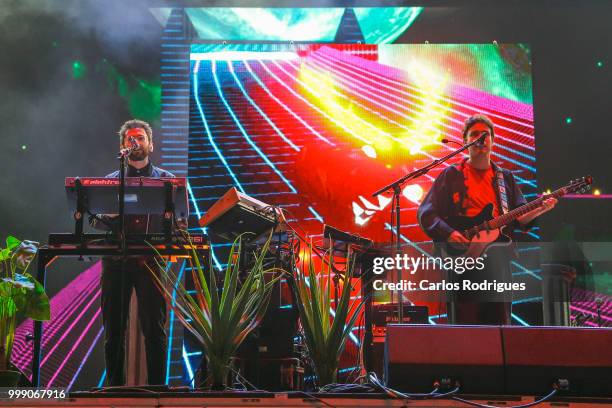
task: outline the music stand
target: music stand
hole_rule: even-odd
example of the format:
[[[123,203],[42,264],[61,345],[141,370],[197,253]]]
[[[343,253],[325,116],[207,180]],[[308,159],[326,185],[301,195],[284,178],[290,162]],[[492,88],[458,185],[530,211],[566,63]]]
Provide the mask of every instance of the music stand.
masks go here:
[[[174,216],[186,219],[189,215],[186,184],[186,178],[163,178],[129,177],[125,179],[124,214],[158,214],[164,216],[164,225],[163,232],[166,236],[166,241],[171,242],[171,227]],[[82,221],[84,211],[95,214],[119,214],[119,200],[118,189],[121,181],[117,178],[90,178],[68,177],[65,181],[65,187],[69,210],[74,211],[75,225],[75,235],[81,238],[83,231]]]

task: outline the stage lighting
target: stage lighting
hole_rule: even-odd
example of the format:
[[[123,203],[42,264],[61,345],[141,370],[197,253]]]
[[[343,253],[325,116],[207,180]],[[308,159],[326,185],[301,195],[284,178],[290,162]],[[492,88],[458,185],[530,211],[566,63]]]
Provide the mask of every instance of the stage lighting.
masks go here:
[[[372,146],[368,145],[364,145],[362,148],[362,150],[366,156],[370,157],[371,158],[376,158],[377,156],[376,151]]]
[[[403,195],[409,200],[417,204],[419,204],[424,192],[421,186],[417,184],[412,184],[414,185],[409,185],[404,188],[403,191]]]
[[[73,61],[72,66],[72,75],[74,79],[79,79],[85,76],[86,68],[84,64],[77,60],[78,61]]]

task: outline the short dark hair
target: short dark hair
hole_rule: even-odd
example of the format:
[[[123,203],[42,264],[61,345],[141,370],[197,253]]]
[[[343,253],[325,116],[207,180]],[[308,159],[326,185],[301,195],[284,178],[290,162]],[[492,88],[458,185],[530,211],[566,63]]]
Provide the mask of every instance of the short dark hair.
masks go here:
[[[150,125],[146,122],[138,119],[132,119],[125,122],[121,127],[118,133],[120,137],[120,145],[122,145],[124,140],[125,134],[129,129],[140,128],[144,129],[147,135],[149,143],[151,143],[153,138],[152,129]]]
[[[464,126],[462,132],[464,142],[467,138],[467,134],[470,128],[474,125],[478,123],[484,123],[489,127],[492,140],[494,137],[494,126],[492,121],[486,116],[482,114],[474,114],[464,121]]]

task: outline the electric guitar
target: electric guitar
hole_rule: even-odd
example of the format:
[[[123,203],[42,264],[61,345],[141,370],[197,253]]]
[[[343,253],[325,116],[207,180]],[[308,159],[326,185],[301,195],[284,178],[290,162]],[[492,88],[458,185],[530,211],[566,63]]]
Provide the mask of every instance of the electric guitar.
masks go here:
[[[451,227],[464,235],[470,242],[464,245],[446,244],[445,252],[450,256],[457,257],[480,257],[493,245],[508,245],[513,241],[504,229],[521,216],[541,206],[542,202],[549,198],[558,198],[573,192],[583,193],[590,189],[592,182],[592,176],[586,176],[581,178],[574,180],[567,185],[512,210],[505,214],[493,218],[493,203],[487,204],[478,215],[472,217],[462,216],[453,216],[445,220]]]

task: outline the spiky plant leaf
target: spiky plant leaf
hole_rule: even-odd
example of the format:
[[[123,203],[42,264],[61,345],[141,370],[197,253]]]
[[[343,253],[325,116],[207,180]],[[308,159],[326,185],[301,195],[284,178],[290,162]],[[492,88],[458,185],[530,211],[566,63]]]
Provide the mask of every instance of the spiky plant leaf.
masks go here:
[[[237,238],[232,245],[222,285],[218,283],[215,269],[209,261],[208,268],[204,268],[200,261],[202,255],[193,246],[187,233],[183,231],[183,236],[189,244],[188,261],[191,267],[196,292],[193,296],[189,294],[177,277],[169,268],[163,268],[164,262],[157,262],[154,268],[149,269],[157,285],[168,300],[178,319],[203,345],[213,381],[219,382],[226,378],[231,358],[245,338],[260,322],[269,303],[273,286],[281,276],[276,276],[267,283],[266,272],[278,273],[278,270],[264,270],[263,263],[270,244],[271,235],[260,251],[256,253],[254,265],[246,272],[244,280],[240,282],[239,272],[240,260],[239,255],[242,251],[242,235]],[[172,284],[172,290],[162,283],[159,274],[164,274]]]
[[[350,334],[364,305],[362,301],[351,301],[350,296],[352,288],[351,281],[353,274],[353,265],[349,264],[345,273],[341,294],[335,307],[335,317],[330,318],[332,285],[331,266],[333,262],[333,254],[331,250],[324,255],[322,261],[324,261],[321,271],[317,273],[314,267],[312,248],[309,244],[305,259],[308,263],[308,275],[306,276],[303,266],[294,270],[295,290],[301,322],[310,356],[313,361],[320,386],[333,381],[336,374],[340,355],[343,351],[346,339]]]

